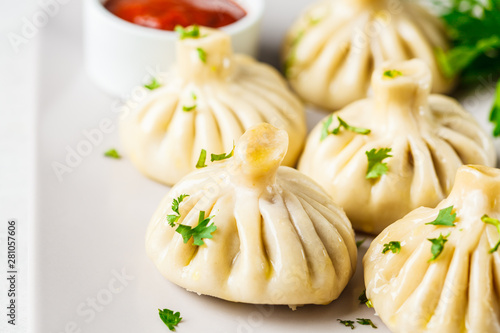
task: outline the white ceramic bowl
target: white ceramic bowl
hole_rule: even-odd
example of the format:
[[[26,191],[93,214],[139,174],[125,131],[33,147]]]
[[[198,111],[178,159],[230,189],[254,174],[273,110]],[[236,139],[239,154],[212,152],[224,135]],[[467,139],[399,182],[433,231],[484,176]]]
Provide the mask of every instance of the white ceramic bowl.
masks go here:
[[[149,28],[134,24],[117,17],[106,9],[103,5],[104,0],[84,0],[84,55],[86,70],[91,79],[101,88],[112,95],[124,97],[131,93],[134,87],[141,85],[161,73],[165,73],[175,61],[175,42],[178,38],[177,33],[173,32]],[[234,0],[248,13],[245,17],[234,23],[221,28],[231,36],[235,53],[244,53],[255,57],[258,49],[259,28],[264,9],[264,0]]]

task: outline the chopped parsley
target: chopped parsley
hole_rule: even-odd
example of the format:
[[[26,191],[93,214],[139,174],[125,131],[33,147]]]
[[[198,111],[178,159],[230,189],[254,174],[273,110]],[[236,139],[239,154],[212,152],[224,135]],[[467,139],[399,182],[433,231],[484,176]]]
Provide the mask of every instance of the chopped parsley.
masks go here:
[[[448,226],[454,227],[455,225],[454,223],[456,219],[456,213],[452,213],[454,207],[453,205],[451,206],[440,210],[438,215],[436,219],[431,222],[425,224],[427,225]]]
[[[366,241],[366,237],[365,239],[357,241],[356,244],[357,248],[361,248],[359,247]]]
[[[168,224],[172,227],[175,227],[175,225],[178,221],[180,219],[179,206],[180,204],[184,199],[190,195],[185,194],[181,194],[179,197],[173,200],[171,208],[177,214],[175,215],[173,214],[167,215],[167,220]]]
[[[183,106],[183,110],[184,112],[188,112],[193,110],[196,109],[197,105],[196,104],[192,106]]]
[[[213,238],[212,233],[216,231],[217,227],[213,223],[208,225],[211,220],[214,216],[210,216],[205,219],[205,211],[200,211],[198,225],[193,228],[190,226],[179,224],[175,231],[182,235],[184,243],[187,243],[192,237],[194,241],[193,244],[199,246],[204,245],[203,239],[206,238],[210,239]]]
[[[491,218],[487,215],[483,215],[481,219],[484,223],[492,225],[496,227],[499,234],[500,236],[500,221],[497,219]],[[497,251],[500,247],[500,239],[495,246],[489,251],[489,253],[493,253]]]
[[[201,48],[197,48],[196,51],[197,49],[198,56],[200,60],[204,63],[208,62],[207,61],[207,55],[205,50]]]
[[[395,78],[403,75],[401,71],[396,70],[392,69],[394,70],[388,70],[384,71],[383,76],[385,78]]]
[[[104,153],[104,156],[116,159],[121,159],[122,156],[118,153],[116,149],[110,149]]]
[[[203,168],[207,166],[205,163],[206,161],[206,157],[207,153],[205,149],[202,149],[200,153],[200,155],[198,161],[196,165],[196,168]]]
[[[383,245],[385,246],[384,247],[382,253],[384,254],[389,251],[390,251],[395,254],[399,254],[401,250],[401,243],[398,241],[392,241]]]
[[[366,152],[367,157],[368,161],[368,168],[366,174],[366,179],[371,179],[380,177],[388,172],[388,168],[387,163],[383,163],[382,161],[387,158],[393,156],[389,154],[392,150],[391,148],[382,148],[377,151],[375,148]]]
[[[144,87],[150,90],[154,90],[162,86],[161,85],[156,78],[152,78],[151,82],[149,84],[145,84]]]
[[[349,320],[345,320],[337,319],[338,322],[343,325],[347,327],[350,327],[351,329],[355,329],[354,322],[354,321]]]
[[[334,128],[331,132],[329,129],[333,121],[333,115],[332,113],[323,124],[322,130],[321,133],[320,141],[323,141],[329,134],[338,135],[339,133],[341,128],[343,127],[347,130],[358,134],[367,135],[371,133],[371,129],[368,129],[357,127],[352,126],[346,123],[344,120],[337,116],[339,123],[338,127]]]
[[[357,318],[357,323],[359,323],[361,325],[370,326],[375,329],[377,329],[377,326],[369,319],[361,318]]]
[[[220,154],[211,154],[211,162],[224,160],[229,158],[233,156],[234,152],[234,149],[235,147],[233,143],[233,148],[229,154],[224,154],[226,153]]]
[[[431,239],[427,239],[432,243],[431,250],[432,256],[429,260],[428,262],[434,261],[439,257],[442,252],[444,248],[445,244],[448,240],[447,238],[450,236],[450,232],[448,235],[444,236],[442,234],[437,238]]]
[[[179,312],[175,312],[175,314],[172,310],[166,309],[158,309],[159,313],[159,316],[161,319],[169,329],[171,331],[175,331],[175,328],[179,323],[182,319]]]
[[[179,25],[178,24],[175,28],[175,30],[178,34],[180,39],[182,40],[188,38],[199,38],[200,36],[200,30],[198,25],[194,25],[190,28],[192,29],[186,29]]]
[[[369,308],[373,308],[373,304],[372,304],[371,300],[368,299],[366,295],[366,289],[365,289],[358,298],[360,304],[364,304]]]

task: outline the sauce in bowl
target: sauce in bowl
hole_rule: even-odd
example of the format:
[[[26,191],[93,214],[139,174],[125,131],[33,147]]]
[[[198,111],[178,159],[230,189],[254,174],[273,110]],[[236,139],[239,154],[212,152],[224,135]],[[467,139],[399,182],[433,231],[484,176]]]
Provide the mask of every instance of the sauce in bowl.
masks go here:
[[[178,24],[185,27],[195,24],[208,27],[217,28],[231,24],[243,18],[246,14],[245,10],[232,0],[107,0],[104,4],[105,8],[115,15],[129,22],[143,26],[158,29],[173,31]]]

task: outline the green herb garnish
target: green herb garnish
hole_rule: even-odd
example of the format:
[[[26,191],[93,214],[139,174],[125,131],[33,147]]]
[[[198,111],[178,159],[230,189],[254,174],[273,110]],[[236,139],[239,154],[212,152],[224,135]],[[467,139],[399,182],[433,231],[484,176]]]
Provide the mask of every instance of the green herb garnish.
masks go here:
[[[179,34],[179,38],[182,40],[188,38],[199,38],[200,36],[200,30],[198,25],[194,25],[190,28],[192,29],[186,29],[179,25],[178,24],[175,28],[175,31]]]
[[[198,56],[200,60],[204,63],[208,62],[207,61],[207,55],[205,50],[201,48],[197,48],[196,51],[197,49]]]
[[[150,90],[154,90],[160,87],[161,87],[161,85],[157,80],[156,78],[152,78],[151,82],[148,84],[144,85],[144,87]]]
[[[183,106],[183,110],[184,112],[188,112],[193,110],[196,109],[197,105],[196,104],[192,106]]]
[[[384,254],[389,251],[390,251],[395,254],[399,254],[401,250],[401,243],[398,241],[392,241],[383,245],[385,246],[384,247],[382,253]]]
[[[110,149],[104,153],[104,156],[116,159],[121,159],[122,156],[118,153],[116,149]]]
[[[320,140],[323,141],[329,134],[338,135],[341,129],[343,126],[346,130],[351,131],[358,134],[366,135],[371,133],[371,129],[368,129],[357,127],[352,126],[346,123],[344,120],[337,116],[339,123],[338,127],[330,131],[329,128],[333,121],[333,115],[332,113],[323,124]]]
[[[384,71],[383,76],[383,77],[387,78],[391,78],[391,79],[396,77],[401,76],[403,75],[401,71],[396,70],[392,69],[394,70],[388,70]]]
[[[439,257],[442,252],[444,248],[445,244],[448,240],[447,238],[450,236],[450,232],[448,235],[444,236],[441,233],[438,238],[432,239],[427,239],[432,243],[431,250],[432,256],[429,260],[429,262],[434,261]]]
[[[179,207],[180,204],[184,199],[190,195],[185,194],[181,194],[179,197],[173,200],[171,208],[177,214],[175,215],[173,214],[167,215],[167,220],[168,224],[173,228],[180,218]]]
[[[378,178],[387,173],[388,169],[387,163],[383,163],[382,161],[387,158],[393,156],[389,154],[392,150],[391,148],[382,148],[377,151],[375,148],[370,151],[367,151],[366,153],[368,161],[368,168],[366,174],[366,179]]]
[[[217,227],[213,224],[207,225],[214,216],[212,216],[205,218],[205,211],[200,211],[198,225],[193,228],[190,226],[179,224],[176,230],[176,232],[182,235],[184,243],[187,243],[192,237],[194,241],[193,244],[199,246],[204,245],[203,239],[206,238],[210,239],[213,238],[212,233],[216,231]]]
[[[483,215],[481,219],[484,223],[492,225],[496,227],[499,234],[500,236],[500,221],[497,219],[491,218],[487,215]],[[493,253],[497,251],[500,247],[500,239],[495,246],[489,251],[489,253]]]
[[[197,95],[193,92],[191,92],[191,96],[194,101],[198,100],[197,99]]]
[[[375,329],[377,329],[377,327],[370,319],[358,318],[357,319],[357,323],[359,323],[361,325],[370,326]]]
[[[373,308],[373,304],[372,304],[371,300],[368,299],[366,295],[366,289],[365,289],[358,298],[360,304],[364,304],[369,308]]]
[[[500,80],[497,84],[496,88],[496,92],[493,105],[491,109],[490,116],[489,118],[490,122],[494,124],[494,126],[493,135],[496,137],[500,136]]]
[[[448,226],[454,227],[455,225],[454,223],[456,219],[456,213],[452,213],[452,212],[454,208],[455,207],[451,206],[440,210],[438,215],[436,219],[431,222],[425,224],[427,225]]]
[[[351,327],[349,328],[353,329],[355,328],[354,323],[354,321],[349,320],[345,320],[337,319],[338,322],[346,327]]]
[[[366,241],[366,237],[365,239],[357,241],[356,244],[357,248],[360,248],[362,244]]]
[[[226,153],[220,154],[211,154],[211,162],[224,160],[229,158],[233,156],[235,147],[233,144],[233,148],[229,154],[224,154]]]
[[[172,310],[166,309],[158,309],[159,313],[159,315],[161,319],[169,329],[171,331],[175,331],[175,328],[179,323],[182,319],[179,312],[175,312],[175,314]]]
[[[202,149],[200,153],[200,155],[198,161],[196,165],[196,168],[203,168],[207,166],[205,163],[206,161],[206,157],[207,153],[205,149]]]

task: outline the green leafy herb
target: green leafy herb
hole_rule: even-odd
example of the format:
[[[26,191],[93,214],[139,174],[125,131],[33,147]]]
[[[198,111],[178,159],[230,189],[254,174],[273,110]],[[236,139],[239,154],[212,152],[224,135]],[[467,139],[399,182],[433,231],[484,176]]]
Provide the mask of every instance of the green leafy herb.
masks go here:
[[[398,241],[392,241],[383,245],[385,246],[384,247],[382,253],[384,254],[389,251],[390,251],[395,254],[399,254],[401,250],[401,243]]]
[[[372,304],[371,300],[368,299],[366,295],[366,289],[365,289],[358,298],[360,304],[364,304],[369,308],[373,308],[373,304]]]
[[[207,166],[205,163],[206,161],[206,157],[207,153],[205,149],[202,149],[200,153],[200,155],[198,161],[196,165],[196,168],[203,168]]]
[[[168,224],[172,227],[175,227],[175,225],[178,221],[180,219],[179,206],[180,204],[184,199],[190,195],[185,194],[181,194],[179,197],[173,200],[171,208],[177,214],[175,215],[173,214],[167,215],[167,220]]]
[[[391,148],[382,148],[377,151],[375,148],[370,151],[367,151],[366,153],[368,161],[368,168],[366,174],[367,179],[377,178],[387,173],[388,169],[387,163],[383,163],[382,161],[387,158],[393,156],[389,154],[392,150]]]
[[[439,257],[442,252],[444,248],[445,244],[448,240],[447,238],[449,237],[450,233],[444,237],[441,233],[438,238],[432,239],[427,239],[432,243],[431,250],[432,256],[429,260],[429,262],[434,261]]]
[[[217,227],[213,223],[209,225],[210,220],[215,216],[211,216],[205,219],[205,211],[200,211],[198,225],[193,228],[190,226],[180,224],[175,231],[182,235],[184,243],[187,243],[192,237],[194,241],[193,244],[199,246],[204,245],[203,239],[208,238],[210,239],[213,238],[212,233],[216,231]]]
[[[192,29],[186,29],[179,25],[178,24],[175,28],[175,31],[179,34],[179,38],[182,40],[188,38],[199,38],[200,36],[200,30],[198,25],[194,25],[190,28]]]
[[[152,78],[151,82],[148,84],[144,85],[144,87],[150,90],[154,90],[160,87],[161,87],[161,85],[157,80],[156,78]]]
[[[188,112],[193,110],[196,109],[197,105],[196,104],[192,106],[183,106],[183,110],[184,112]]]
[[[104,153],[104,156],[116,159],[121,159],[121,155],[118,153],[116,149],[110,149]]]
[[[229,158],[233,156],[234,152],[234,150],[235,146],[233,144],[233,148],[229,154],[224,154],[226,153],[220,154],[211,154],[211,162],[224,160]]]
[[[353,329],[355,328],[354,323],[354,321],[349,320],[345,320],[337,319],[338,322],[343,325],[347,327],[351,327],[349,328]]]
[[[358,241],[356,243],[357,248],[360,248],[362,244],[366,241],[366,237],[365,239]]]
[[[201,48],[197,48],[196,51],[197,49],[199,59],[204,63],[208,62],[207,61],[207,55],[205,50]]]
[[[487,215],[483,215],[483,216],[481,219],[484,223],[492,225],[496,227],[499,234],[500,236],[500,221],[497,219],[491,218]],[[500,239],[495,246],[489,251],[489,253],[493,253],[497,251],[500,247]]]
[[[425,224],[428,225],[449,226],[454,227],[455,225],[454,223],[456,219],[456,213],[452,213],[454,206],[451,206],[440,210],[438,215],[436,219],[433,221]]]
[[[493,135],[496,137],[500,136],[500,80],[497,84],[496,88],[496,92],[493,105],[490,114],[490,119],[489,117],[490,122],[494,124],[494,125]]]
[[[179,323],[182,319],[179,312],[175,312],[175,314],[172,310],[166,309],[158,309],[159,313],[159,315],[161,319],[169,329],[171,331],[175,331],[175,328]]]
[[[329,131],[329,127],[330,127],[333,121],[333,115],[331,115],[323,124],[320,140],[323,141],[329,134],[338,135],[341,129],[343,126],[346,130],[351,131],[358,134],[367,135],[371,133],[371,131],[372,130],[363,128],[357,127],[352,126],[346,123],[344,120],[337,116],[339,123],[338,127],[334,129],[331,131]]]
[[[388,78],[394,78],[403,75],[401,71],[396,70],[392,69],[394,70],[388,70],[384,71],[383,76],[383,77]]]
[[[357,323],[359,323],[361,325],[370,326],[375,329],[377,329],[377,327],[370,319],[358,318],[357,319]]]

